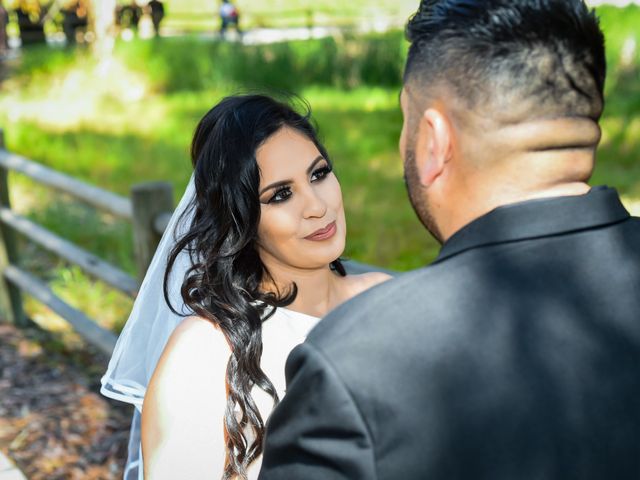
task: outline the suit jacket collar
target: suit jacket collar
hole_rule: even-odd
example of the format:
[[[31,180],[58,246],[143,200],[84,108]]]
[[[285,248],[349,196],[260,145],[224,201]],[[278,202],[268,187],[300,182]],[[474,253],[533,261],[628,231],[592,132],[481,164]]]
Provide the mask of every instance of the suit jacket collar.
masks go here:
[[[623,206],[615,189],[602,186],[592,188],[587,194],[576,196],[553,197],[522,202],[499,207],[470,223],[457,232],[445,242],[435,262],[439,262],[470,249],[502,243],[555,235],[598,227],[619,222],[629,218],[630,214]]]

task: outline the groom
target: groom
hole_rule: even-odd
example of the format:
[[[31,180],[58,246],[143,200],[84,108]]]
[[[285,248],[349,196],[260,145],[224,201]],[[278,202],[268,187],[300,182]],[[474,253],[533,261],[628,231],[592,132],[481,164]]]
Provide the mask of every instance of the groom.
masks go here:
[[[581,0],[424,0],[406,28],[410,45],[401,98],[404,122],[400,145],[411,203],[424,226],[444,245],[433,265],[398,277],[369,291],[331,313],[290,356],[287,366],[288,393],[269,421],[261,480],[403,479],[531,480],[536,479],[640,479],[640,219],[630,217],[613,188],[588,186],[600,133],[605,65],[603,38],[596,17]]]

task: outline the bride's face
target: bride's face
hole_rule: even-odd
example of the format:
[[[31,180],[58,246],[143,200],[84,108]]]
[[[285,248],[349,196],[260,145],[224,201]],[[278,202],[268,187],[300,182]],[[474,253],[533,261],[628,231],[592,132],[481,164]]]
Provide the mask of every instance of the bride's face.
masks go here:
[[[267,268],[272,271],[282,268],[313,269],[326,266],[341,255],[345,247],[346,226],[340,185],[329,164],[310,140],[303,134],[292,128],[284,127],[268,139],[258,150],[256,155],[261,174],[259,192],[261,207],[261,218],[258,230],[258,247],[261,258]]]

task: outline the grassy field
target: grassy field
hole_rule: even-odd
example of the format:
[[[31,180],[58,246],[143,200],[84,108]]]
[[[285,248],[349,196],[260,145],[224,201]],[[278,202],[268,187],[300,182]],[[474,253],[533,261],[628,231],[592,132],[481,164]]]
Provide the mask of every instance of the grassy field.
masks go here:
[[[317,26],[336,26],[348,28],[374,27],[376,25],[401,25],[408,16],[416,9],[418,4],[416,0],[380,0],[376,1],[354,0],[347,2],[336,0],[264,0],[257,2],[250,0],[234,0],[233,3],[237,6],[240,13],[240,22],[243,29],[260,28],[283,28]],[[168,32],[213,32],[219,29],[220,23],[218,11],[221,0],[163,0],[165,8],[164,29]],[[5,6],[10,9],[16,9],[21,0],[4,0]],[[47,30],[62,29],[61,25],[54,27],[55,22],[47,22]],[[131,0],[116,0],[119,5],[128,5]],[[49,0],[37,0],[43,5],[51,4]],[[72,0],[61,0],[60,4],[70,4]],[[137,4],[146,5],[146,0],[138,0]],[[59,17],[58,24],[63,20]]]
[[[417,7],[416,0],[400,0],[393,3],[387,0],[379,1],[354,0],[347,2],[336,0],[264,0],[259,3],[251,0],[237,0],[233,2],[238,6],[242,26],[246,28],[259,27],[296,27],[307,26],[310,22],[314,25],[334,25],[356,27],[364,24],[382,20],[397,23],[408,17]],[[219,28],[219,21],[217,15],[218,2],[198,0],[167,0],[166,5],[166,27],[191,30]]]
[[[125,196],[134,183],[152,180],[169,180],[174,186],[177,201],[190,175],[188,148],[195,122],[223,95],[253,89],[287,89],[308,99],[343,186],[349,231],[346,256],[392,269],[408,270],[428,263],[437,254],[438,246],[421,227],[407,202],[397,144],[402,121],[397,98],[406,46],[400,31],[365,37],[353,36],[252,47],[218,43],[191,36],[119,43],[109,68],[99,68],[86,51],[27,49],[13,76],[0,89],[0,126],[5,128],[8,149]],[[599,9],[607,36],[609,66],[606,111],[602,122],[604,135],[593,183],[619,187],[629,208],[640,214],[640,86],[639,77],[640,7],[610,8]],[[13,207],[78,244],[134,273],[130,226],[39,187],[16,175],[11,177]],[[118,331],[132,305],[128,299],[32,246],[24,244],[26,266],[48,279],[61,296]],[[44,308],[31,301],[27,306],[31,315],[50,324],[57,320]]]

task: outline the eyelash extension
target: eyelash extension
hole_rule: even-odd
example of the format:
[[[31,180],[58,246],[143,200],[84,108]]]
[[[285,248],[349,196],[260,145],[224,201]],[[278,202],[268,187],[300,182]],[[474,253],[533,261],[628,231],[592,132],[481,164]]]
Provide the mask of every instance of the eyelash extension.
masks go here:
[[[290,187],[286,186],[281,186],[283,187],[278,188],[267,202],[267,204],[276,203],[281,203],[287,200],[292,195]],[[332,165],[327,165],[322,167],[315,170],[311,176],[312,180],[310,181],[315,182],[324,180],[328,174],[332,172]],[[288,194],[283,198],[278,199],[279,196],[284,193]],[[314,180],[313,178],[317,176],[319,177]]]
[[[277,189],[272,196],[267,202],[268,204],[273,203],[280,203],[285,201],[291,196],[291,192],[290,187],[286,186],[284,186]],[[285,192],[289,192],[287,196],[281,199],[277,199],[278,196]]]
[[[312,174],[312,178],[317,175],[320,174],[320,178],[317,180],[321,180],[325,178],[328,174],[332,172],[332,167],[331,165],[327,165],[315,170]]]

